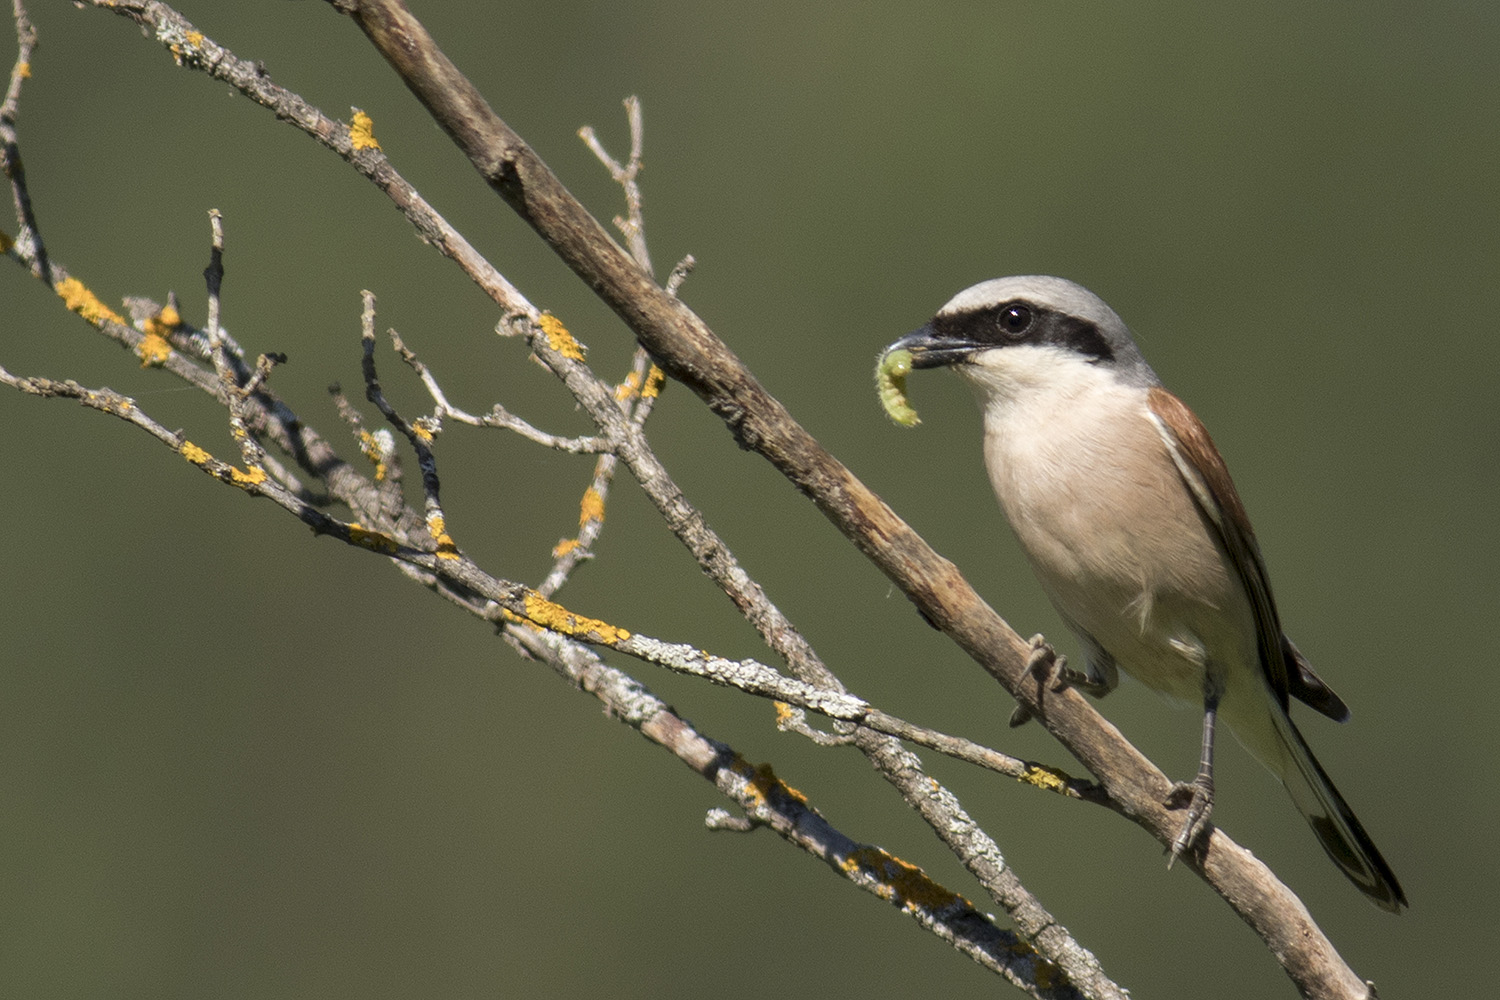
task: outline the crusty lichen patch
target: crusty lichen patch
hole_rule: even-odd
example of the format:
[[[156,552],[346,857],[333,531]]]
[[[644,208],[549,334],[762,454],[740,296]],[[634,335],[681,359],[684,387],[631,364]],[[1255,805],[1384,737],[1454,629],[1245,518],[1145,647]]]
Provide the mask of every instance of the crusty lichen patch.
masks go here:
[[[535,623],[560,634],[612,646],[616,645],[630,638],[631,633],[626,629],[614,626],[602,621],[578,615],[533,591],[526,594],[524,600],[526,617]]]
[[[572,360],[581,361],[585,360],[585,349],[570,333],[560,319],[550,313],[543,313],[538,320],[538,324],[547,338],[549,346],[555,351]]]

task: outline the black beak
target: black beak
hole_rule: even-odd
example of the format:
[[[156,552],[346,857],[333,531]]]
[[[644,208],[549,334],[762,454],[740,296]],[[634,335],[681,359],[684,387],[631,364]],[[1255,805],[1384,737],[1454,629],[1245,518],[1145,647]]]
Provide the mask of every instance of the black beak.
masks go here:
[[[897,350],[906,350],[912,354],[912,368],[919,369],[945,367],[965,362],[977,351],[991,345],[979,345],[968,339],[938,333],[930,323],[896,340],[886,348],[886,353]]]

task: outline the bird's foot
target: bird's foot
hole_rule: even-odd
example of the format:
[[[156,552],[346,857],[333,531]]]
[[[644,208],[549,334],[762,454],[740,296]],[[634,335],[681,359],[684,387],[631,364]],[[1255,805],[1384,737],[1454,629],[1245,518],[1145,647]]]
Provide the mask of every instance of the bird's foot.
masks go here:
[[[1067,666],[1067,657],[1057,653],[1041,634],[1036,634],[1029,641],[1030,651],[1024,673],[1037,681],[1043,689],[1058,693],[1069,687],[1077,687],[1097,696],[1107,692],[1107,687],[1097,682],[1087,673]],[[1033,713],[1024,705],[1018,704],[1009,721],[1010,728],[1018,727],[1033,718]]]
[[[1213,783],[1211,775],[1200,774],[1191,782],[1175,782],[1164,803],[1169,809],[1186,809],[1182,827],[1170,846],[1168,868],[1201,837],[1206,836],[1210,822],[1213,800]]]

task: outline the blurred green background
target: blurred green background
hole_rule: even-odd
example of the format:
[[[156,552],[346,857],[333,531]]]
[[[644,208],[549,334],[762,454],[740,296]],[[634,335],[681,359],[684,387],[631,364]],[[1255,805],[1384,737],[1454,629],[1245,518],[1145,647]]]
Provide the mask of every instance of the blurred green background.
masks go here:
[[[805,425],[959,565],[1017,629],[1067,639],[1003,530],[980,465],[974,403],[951,376],[921,375],[910,386],[924,425],[901,431],[881,417],[869,380],[875,353],[971,282],[1010,273],[1060,273],[1090,286],[1122,313],[1160,374],[1210,425],[1256,521],[1289,632],[1355,711],[1347,728],[1300,715],[1310,741],[1405,883],[1413,909],[1396,919],[1367,904],[1324,858],[1279,787],[1236,747],[1223,752],[1216,820],[1290,882],[1353,966],[1390,997],[1482,994],[1500,924],[1494,843],[1500,531],[1495,526],[1500,378],[1500,7],[1488,2],[1366,3],[531,4],[413,0],[414,9],[498,109],[602,219],[620,211],[620,196],[574,134],[586,122],[624,153],[623,96],[641,95],[647,123],[647,232],[661,273],[686,252],[700,261],[682,294]],[[722,801],[708,784],[371,555],[314,538],[278,510],[216,484],[141,433],[91,411],[0,391],[0,508],[12,526],[0,567],[0,995],[42,997],[758,996],[787,988],[827,997],[901,996],[1006,987],[772,835],[708,834],[701,816]],[[551,430],[587,430],[560,387],[492,329],[496,310],[343,163],[106,13],[34,1],[42,41],[19,124],[36,207],[52,254],[107,301],[174,290],[201,323],[210,207],[227,217],[226,327],[250,350],[288,352],[274,384],[299,413],[346,449],[325,385],[358,385],[360,288],[471,412],[499,401]],[[1072,761],[1036,727],[1007,732],[1008,697],[939,635],[761,459],[740,451],[691,393],[671,387],[653,418],[653,438],[681,485],[846,682],[890,712],[1065,766]],[[925,754],[1044,902],[1136,996],[1291,997],[1294,989],[1239,919],[1132,825]],[[535,302],[561,315],[616,378],[630,357],[629,334],[485,188],[351,24],[321,2],[183,0],[198,27],[340,119],[363,107],[395,164]],[[623,661],[704,730],[767,762],[850,835],[884,845],[990,909],[979,889],[853,751],[820,750],[773,728],[771,706]],[[438,449],[451,531],[493,573],[536,582],[557,539],[571,534],[591,462],[455,426]],[[598,553],[561,595],[576,610],[728,655],[767,655],[622,475]],[[12,263],[0,269],[0,362],[13,371],[111,385],[215,452],[232,452],[222,412],[99,338]],[[1191,773],[1198,721],[1127,681],[1103,709],[1171,774]],[[398,405],[421,407],[420,388],[387,352],[383,379]]]

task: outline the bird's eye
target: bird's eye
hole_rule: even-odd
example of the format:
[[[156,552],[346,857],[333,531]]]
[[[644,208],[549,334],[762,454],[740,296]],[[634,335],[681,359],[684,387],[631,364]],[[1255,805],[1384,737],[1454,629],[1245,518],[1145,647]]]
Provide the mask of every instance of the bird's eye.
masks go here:
[[[1011,335],[1018,335],[1026,331],[1032,322],[1032,312],[1027,306],[1019,304],[1012,304],[1005,307],[1000,311],[998,321],[1002,330]]]

